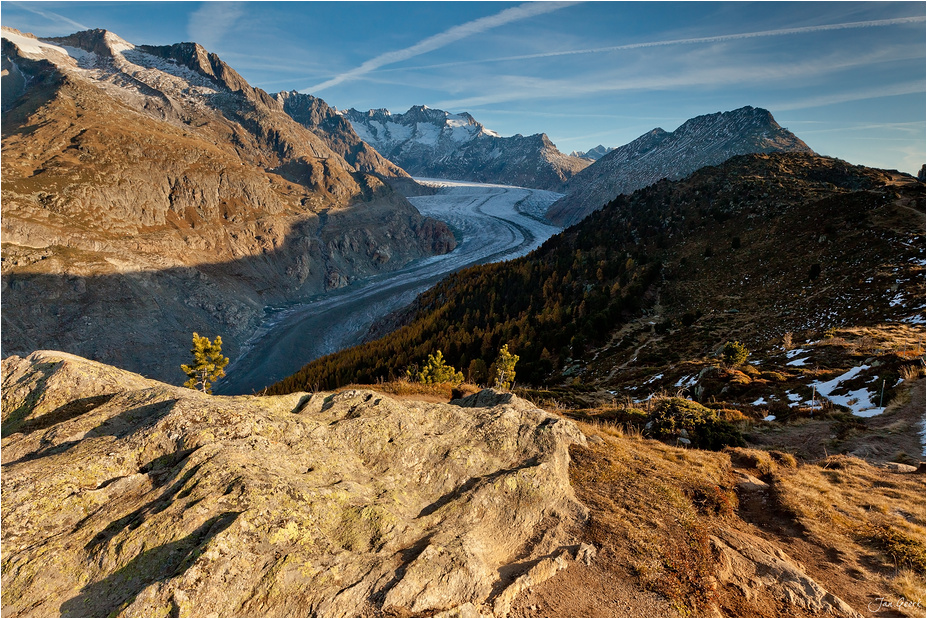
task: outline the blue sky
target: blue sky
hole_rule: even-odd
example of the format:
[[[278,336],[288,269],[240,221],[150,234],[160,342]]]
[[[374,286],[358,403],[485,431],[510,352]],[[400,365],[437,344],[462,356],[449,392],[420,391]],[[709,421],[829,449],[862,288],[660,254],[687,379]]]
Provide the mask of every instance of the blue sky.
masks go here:
[[[547,133],[562,151],[585,150],[599,144],[617,147],[658,126],[670,131],[690,117],[751,105],[765,108],[818,152],[861,164],[915,172],[925,160],[925,72],[927,68],[925,2],[778,2],[762,3],[643,2],[525,3],[499,2],[4,2],[0,3],[1,24],[44,36],[57,36],[88,28],[106,28],[135,44],[164,44],[192,40],[217,53],[251,83],[270,92],[298,90],[319,96],[337,108],[385,108],[398,113],[420,104],[456,112],[466,111],[500,135]]]

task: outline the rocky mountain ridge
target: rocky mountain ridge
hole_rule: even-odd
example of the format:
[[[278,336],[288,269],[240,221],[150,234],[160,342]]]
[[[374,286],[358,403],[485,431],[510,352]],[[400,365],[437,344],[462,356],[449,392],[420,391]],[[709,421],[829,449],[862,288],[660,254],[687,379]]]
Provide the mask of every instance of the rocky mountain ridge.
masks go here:
[[[101,29],[43,41],[4,27],[3,32],[3,354],[24,354],[38,347],[55,347],[120,364],[166,380],[179,380],[172,368],[185,354],[191,331],[222,334],[232,354],[259,322],[264,306],[343,286],[360,277],[401,267],[412,259],[453,249],[454,237],[444,224],[424,217],[388,184],[410,180],[405,173],[362,143],[346,123],[324,122],[327,106],[315,100],[316,117],[288,105],[301,122],[288,115],[285,102],[251,86],[219,58],[193,42],[166,46],[135,46]],[[39,297],[51,300],[47,305],[33,303]]]
[[[505,184],[559,191],[568,180],[589,164],[588,160],[562,154],[545,134],[505,137],[487,129],[468,113],[456,114],[416,105],[404,114],[391,114],[388,110],[380,109],[363,112],[353,109],[341,112],[362,139],[372,145],[387,158],[415,176]]]
[[[628,194],[664,178],[678,180],[705,166],[719,164],[736,155],[756,153],[791,152],[814,153],[807,145],[786,129],[782,128],[767,110],[747,106],[736,110],[699,116],[688,120],[672,133],[656,128],[625,145],[610,151],[570,180],[563,191],[567,195],[551,206],[547,213],[548,218],[565,227],[576,223],[620,194]]]
[[[612,147],[606,147],[601,144],[585,152],[578,151],[574,151],[569,155],[576,157],[584,158],[596,161],[616,148]]]

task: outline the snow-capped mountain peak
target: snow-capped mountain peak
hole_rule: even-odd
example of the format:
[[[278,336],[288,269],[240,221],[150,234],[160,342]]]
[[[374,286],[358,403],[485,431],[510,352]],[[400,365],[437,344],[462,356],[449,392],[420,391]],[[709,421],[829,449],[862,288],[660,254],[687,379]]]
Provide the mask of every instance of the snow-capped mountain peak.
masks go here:
[[[400,114],[394,114],[385,109],[374,109],[363,112],[353,109],[340,112],[351,124],[358,135],[378,151],[413,175],[513,184],[556,190],[575,173],[590,164],[588,160],[571,157],[559,152],[543,133],[525,137],[520,135],[504,138],[494,131],[487,128],[467,112],[453,113],[420,105]]]

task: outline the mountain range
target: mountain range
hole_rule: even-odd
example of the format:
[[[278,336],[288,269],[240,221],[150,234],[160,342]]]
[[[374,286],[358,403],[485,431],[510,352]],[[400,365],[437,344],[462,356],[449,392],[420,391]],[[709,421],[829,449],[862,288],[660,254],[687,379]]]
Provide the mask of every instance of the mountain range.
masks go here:
[[[719,164],[733,156],[754,153],[793,152],[814,153],[804,142],[778,124],[768,110],[747,106],[736,110],[698,116],[687,121],[671,133],[657,127],[627,144],[602,155],[595,162],[568,181],[563,190],[567,195],[549,208],[547,218],[565,227],[576,223],[620,194],[628,194],[664,178],[677,180],[704,166]]]
[[[694,118],[670,133],[657,128],[623,147],[565,156],[543,134],[502,138],[470,117],[417,106],[406,113],[338,111],[313,95],[255,89],[221,59],[195,43],[142,47],[101,29],[50,39],[2,28],[2,457],[2,607],[4,616],[819,616],[922,615],[925,566],[924,502],[925,190],[922,178],[818,156],[762,109],[748,108]],[[260,325],[301,358],[299,335],[328,339],[331,320],[318,307],[342,295],[373,316],[387,294],[389,276],[413,292],[430,280],[417,269],[457,246],[449,226],[421,214],[405,196],[428,194],[408,173],[544,187],[569,193],[549,212],[566,230],[537,223],[553,195],[504,187],[485,194],[449,190],[422,212],[445,213],[467,246],[492,244],[487,224],[458,227],[473,211],[450,212],[462,203],[501,221],[497,198],[528,220],[501,233],[538,249],[518,258],[460,269],[372,328],[367,343],[322,358],[258,394],[224,397],[178,386],[192,331],[224,337],[224,354],[236,358]],[[321,314],[320,327],[282,329],[288,312]],[[508,350],[505,390],[487,388]],[[428,381],[460,370],[471,383]]]
[[[135,46],[104,30],[91,30],[61,38],[41,40],[4,27],[2,43],[3,83],[3,349],[6,354],[53,347],[103,360],[162,379],[177,380],[174,360],[184,356],[191,332],[222,333],[232,354],[259,324],[265,307],[345,285],[358,278],[398,268],[414,259],[451,250],[456,242],[446,224],[423,217],[389,183],[412,182],[406,173],[361,141],[345,121],[316,98],[282,94],[275,97],[251,86],[216,55],[191,42],[167,46]]]
[[[545,134],[503,137],[486,128],[468,113],[456,114],[423,106],[415,106],[403,114],[391,114],[388,110],[380,109],[363,112],[353,109],[342,112],[362,139],[374,146],[379,152],[414,176],[504,184],[558,191],[581,170],[589,165],[591,161],[561,153]]]
[[[572,151],[571,156],[589,159],[590,160],[595,161],[615,149],[612,147],[606,147],[601,144],[585,152],[577,151]]]

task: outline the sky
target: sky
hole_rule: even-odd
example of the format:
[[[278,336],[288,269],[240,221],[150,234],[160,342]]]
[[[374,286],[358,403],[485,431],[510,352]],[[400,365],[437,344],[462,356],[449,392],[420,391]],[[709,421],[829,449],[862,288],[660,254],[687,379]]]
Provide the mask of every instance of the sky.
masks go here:
[[[501,135],[546,133],[561,151],[587,150],[597,145],[620,146],[657,126],[671,132],[690,117],[751,106],[764,108],[818,153],[854,163],[915,173],[925,161],[927,44],[924,2],[329,2],[4,2],[0,2],[0,24],[40,36],[59,36],[90,28],[104,28],[135,44],[167,44],[191,40],[216,53],[253,85],[270,92],[296,90],[317,96],[338,109],[384,108],[398,114],[417,104],[472,116]]]

